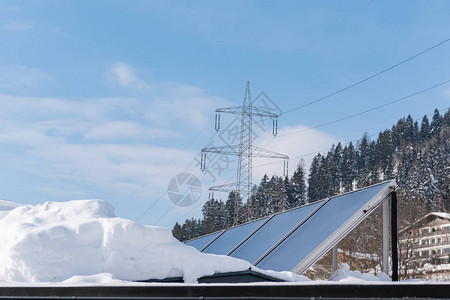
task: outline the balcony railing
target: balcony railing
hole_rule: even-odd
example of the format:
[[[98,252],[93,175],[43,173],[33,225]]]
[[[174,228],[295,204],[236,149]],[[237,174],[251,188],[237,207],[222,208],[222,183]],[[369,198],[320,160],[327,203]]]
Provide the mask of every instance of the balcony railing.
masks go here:
[[[450,249],[450,241],[440,241],[442,242],[438,242],[427,244],[416,244],[416,246],[418,249],[434,247],[439,246],[448,246]]]
[[[439,235],[450,236],[450,231],[436,230],[437,231],[421,232],[416,236],[420,237],[435,236]]]

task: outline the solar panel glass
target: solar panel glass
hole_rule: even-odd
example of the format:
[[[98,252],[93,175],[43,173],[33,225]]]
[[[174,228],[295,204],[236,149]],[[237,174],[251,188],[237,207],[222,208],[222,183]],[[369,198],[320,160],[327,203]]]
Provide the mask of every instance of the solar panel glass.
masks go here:
[[[256,265],[263,269],[269,269],[279,271],[287,271],[291,270],[311,253],[322,243],[326,240],[359,210],[363,208],[372,198],[384,188],[391,183],[387,182],[382,184],[377,185],[333,198],[328,201],[301,226],[287,238],[277,247]]]
[[[310,214],[313,210],[317,208],[321,202],[317,202],[310,205],[303,206],[289,211],[278,214],[273,217],[248,239],[234,251],[229,255],[234,257],[243,259],[253,263],[272,247],[301,221]]]
[[[199,250],[201,250],[207,245],[223,231],[218,231],[220,232],[217,232],[204,236],[188,241],[185,243],[186,245],[191,246]]]
[[[228,229],[202,252],[208,253],[219,254],[224,255],[228,253],[236,246],[245,238],[263,223],[268,218],[264,218],[258,220]]]

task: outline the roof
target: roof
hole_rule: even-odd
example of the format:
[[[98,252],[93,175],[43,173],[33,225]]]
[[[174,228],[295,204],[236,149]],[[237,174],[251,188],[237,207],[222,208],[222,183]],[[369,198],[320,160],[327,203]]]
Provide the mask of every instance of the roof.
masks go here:
[[[434,215],[440,218],[442,218],[450,220],[450,215],[449,213],[437,212],[432,212],[430,213],[426,216],[433,215]]]
[[[266,282],[280,282],[285,281],[278,278],[274,277],[249,269],[249,270],[234,272],[218,273],[208,276],[203,276],[198,279],[198,283],[243,283]],[[136,282],[162,283],[183,283],[184,281],[182,277],[171,277],[173,278],[158,279],[140,280]]]
[[[410,226],[406,227],[399,231],[399,235],[400,234],[412,227],[415,226],[430,217],[440,218],[442,219],[446,219],[450,221],[450,215],[449,213],[439,212],[431,212],[420,218],[411,224]]]

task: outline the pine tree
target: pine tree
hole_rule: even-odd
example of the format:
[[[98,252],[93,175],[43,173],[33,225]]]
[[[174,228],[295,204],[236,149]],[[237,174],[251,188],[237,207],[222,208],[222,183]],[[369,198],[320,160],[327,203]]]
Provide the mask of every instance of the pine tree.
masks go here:
[[[308,178],[308,203],[316,200],[320,200],[325,193],[323,192],[324,190],[323,180],[322,173],[322,164],[324,159],[320,153],[314,157],[312,161]]]
[[[342,177],[342,188],[343,192],[353,191],[353,184],[357,178],[357,154],[355,149],[352,143],[350,141],[349,145],[344,147],[340,172]]]
[[[256,219],[265,216],[265,212],[269,203],[270,196],[269,179],[267,175],[265,174],[262,179],[258,188],[255,195],[255,202],[253,206],[254,208],[254,218]]]
[[[438,109],[435,109],[433,117],[431,123],[431,134],[432,136],[436,136],[440,133],[443,122],[443,118],[442,117],[439,113]]]
[[[375,145],[369,142],[369,138],[368,137],[366,132],[358,145],[358,152],[359,152],[357,164],[358,170],[358,181],[357,186],[359,188],[367,186],[371,184],[373,175],[371,171],[374,167],[370,165],[373,161],[373,149]]]
[[[202,226],[202,230],[203,234],[210,233],[222,229],[224,226],[226,221],[225,216],[225,211],[223,202],[219,200],[212,198],[206,202],[202,208],[203,217]]]
[[[365,133],[362,138],[360,142],[358,142],[357,147],[358,153],[359,153],[357,162],[358,174],[360,176],[363,174],[364,170],[368,167],[370,156],[370,152],[369,139],[367,135],[367,133]]]
[[[379,172],[382,180],[389,179],[393,178],[393,165],[394,147],[392,139],[391,130],[386,130],[379,134],[376,144],[375,149],[375,162],[376,166],[375,167]]]
[[[425,114],[424,116],[421,123],[420,133],[420,137],[422,141],[426,141],[430,137],[431,131],[431,129],[428,118]]]
[[[333,179],[331,183],[332,185],[331,190],[333,194],[333,195],[338,194],[342,192],[342,177],[341,168],[343,153],[343,149],[341,143],[338,143],[333,152],[332,153],[331,161],[332,161],[331,167],[331,171],[334,174]]]
[[[448,130],[450,127],[450,108],[445,114],[443,118],[443,126]]]
[[[305,179],[304,162],[302,159],[299,163],[290,180],[291,194],[288,198],[288,204],[289,202],[288,208],[292,208],[306,204],[306,195],[307,191]]]
[[[232,227],[235,223],[239,224],[243,222],[244,215],[243,217],[238,211],[238,215],[241,217],[235,222],[235,216],[236,200],[238,203],[238,208],[236,209],[240,210],[242,206],[242,199],[236,199],[237,195],[233,192],[229,193],[227,201],[225,203],[225,220],[224,224],[225,228]]]
[[[181,241],[185,241],[183,239],[183,233],[181,225],[180,225],[177,221],[172,230],[172,235],[176,238]]]
[[[287,209],[288,209],[287,194],[284,183],[283,178],[278,176],[274,176],[273,179],[272,200],[272,209],[267,212],[268,213],[267,215],[283,211]]]

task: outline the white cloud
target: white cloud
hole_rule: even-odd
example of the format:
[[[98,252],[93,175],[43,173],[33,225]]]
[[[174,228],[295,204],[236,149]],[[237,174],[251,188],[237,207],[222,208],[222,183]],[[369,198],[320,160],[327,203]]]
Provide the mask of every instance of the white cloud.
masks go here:
[[[23,66],[7,66],[5,67],[0,67],[0,88],[6,90],[10,90],[19,91],[25,89],[35,89],[44,86],[49,85],[53,83],[53,77],[50,75],[40,70]]]
[[[16,193],[21,194],[9,198],[18,201],[51,201],[86,198],[104,198],[112,202],[120,212],[141,210],[163,196],[158,204],[159,209],[171,207],[171,202],[164,196],[170,178],[186,169],[201,147],[192,144],[193,140],[202,143],[208,139],[200,134],[207,132],[208,137],[214,133],[213,126],[207,127],[208,122],[214,120],[214,110],[219,107],[231,105],[225,99],[209,95],[207,91],[193,86],[161,82],[133,97],[77,99],[26,97],[0,95],[0,157],[4,165],[0,172],[0,179],[6,180],[7,189],[2,192],[7,196]],[[200,171],[193,162],[187,171],[199,175]],[[132,80],[124,77],[122,83],[129,85],[136,81],[137,77]],[[31,199],[19,199],[24,195]]]
[[[134,68],[129,65],[125,63],[115,63],[110,69],[109,78],[118,83],[121,87],[135,89],[140,90],[149,89],[150,87],[145,81],[137,76]]]
[[[11,32],[19,32],[32,30],[34,27],[34,23],[30,21],[23,22],[13,21],[9,21],[5,23],[4,23],[2,27],[5,30]]]
[[[122,139],[127,140],[132,140],[142,138],[154,138],[161,137],[170,138],[179,137],[179,134],[169,129],[157,128],[150,128],[143,126],[131,121],[113,121],[99,124],[99,125],[89,129],[84,136],[85,140],[106,141]]]
[[[7,178],[8,186],[21,190],[25,190],[31,195],[40,194],[45,196],[44,200],[58,200],[89,197],[113,197],[117,201],[118,195],[130,194],[151,201],[164,193],[170,178],[183,170],[197,153],[198,149],[178,150],[176,137],[180,138],[181,133],[173,130],[172,127],[155,127],[144,116],[148,103],[135,98],[70,99],[0,96],[0,156],[3,162],[3,167],[0,171],[0,178]],[[27,183],[21,180],[15,182],[7,173],[15,174],[18,178],[27,178]]]
[[[233,105],[221,97],[209,95],[206,90],[194,86],[183,84],[168,82],[148,82],[143,79],[138,77],[133,67],[124,63],[116,63],[110,69],[107,74],[107,78],[124,88],[134,91],[140,90],[139,97],[145,97],[145,105],[143,100],[139,111],[144,113],[145,117],[152,122],[159,128],[181,128],[184,130],[186,126],[191,129],[199,129],[214,119],[214,110],[220,107]],[[155,131],[154,134],[166,134],[170,132]]]
[[[84,136],[87,140],[113,140],[118,138],[122,138],[133,137],[141,135],[143,131],[143,128],[134,122],[128,121],[115,121],[111,122],[104,123],[90,129]]]
[[[301,125],[293,127],[288,127],[280,129],[277,137],[273,138],[270,132],[265,132],[260,139],[256,141],[258,146],[289,156],[291,158],[298,157],[289,161],[289,176],[291,176],[300,160],[303,159],[305,163],[305,168],[308,173],[310,164],[315,154],[326,149],[330,148],[332,144],[336,144],[339,142],[337,138],[332,136],[327,133]],[[258,183],[264,174],[270,176],[274,174],[283,175],[283,162],[278,159],[279,163],[264,165],[268,163],[277,161],[277,159],[256,159],[253,164],[254,168],[254,183]],[[298,131],[300,133],[291,134]]]
[[[222,98],[208,95],[206,91],[202,89],[192,86],[185,85],[181,86],[172,86],[167,88],[165,94],[161,96],[157,96],[155,100],[151,105],[147,115],[151,120],[162,126],[166,126],[172,124],[186,124],[193,128],[199,128],[209,123],[214,120],[214,113],[215,109],[225,106],[230,106],[229,102]]]

